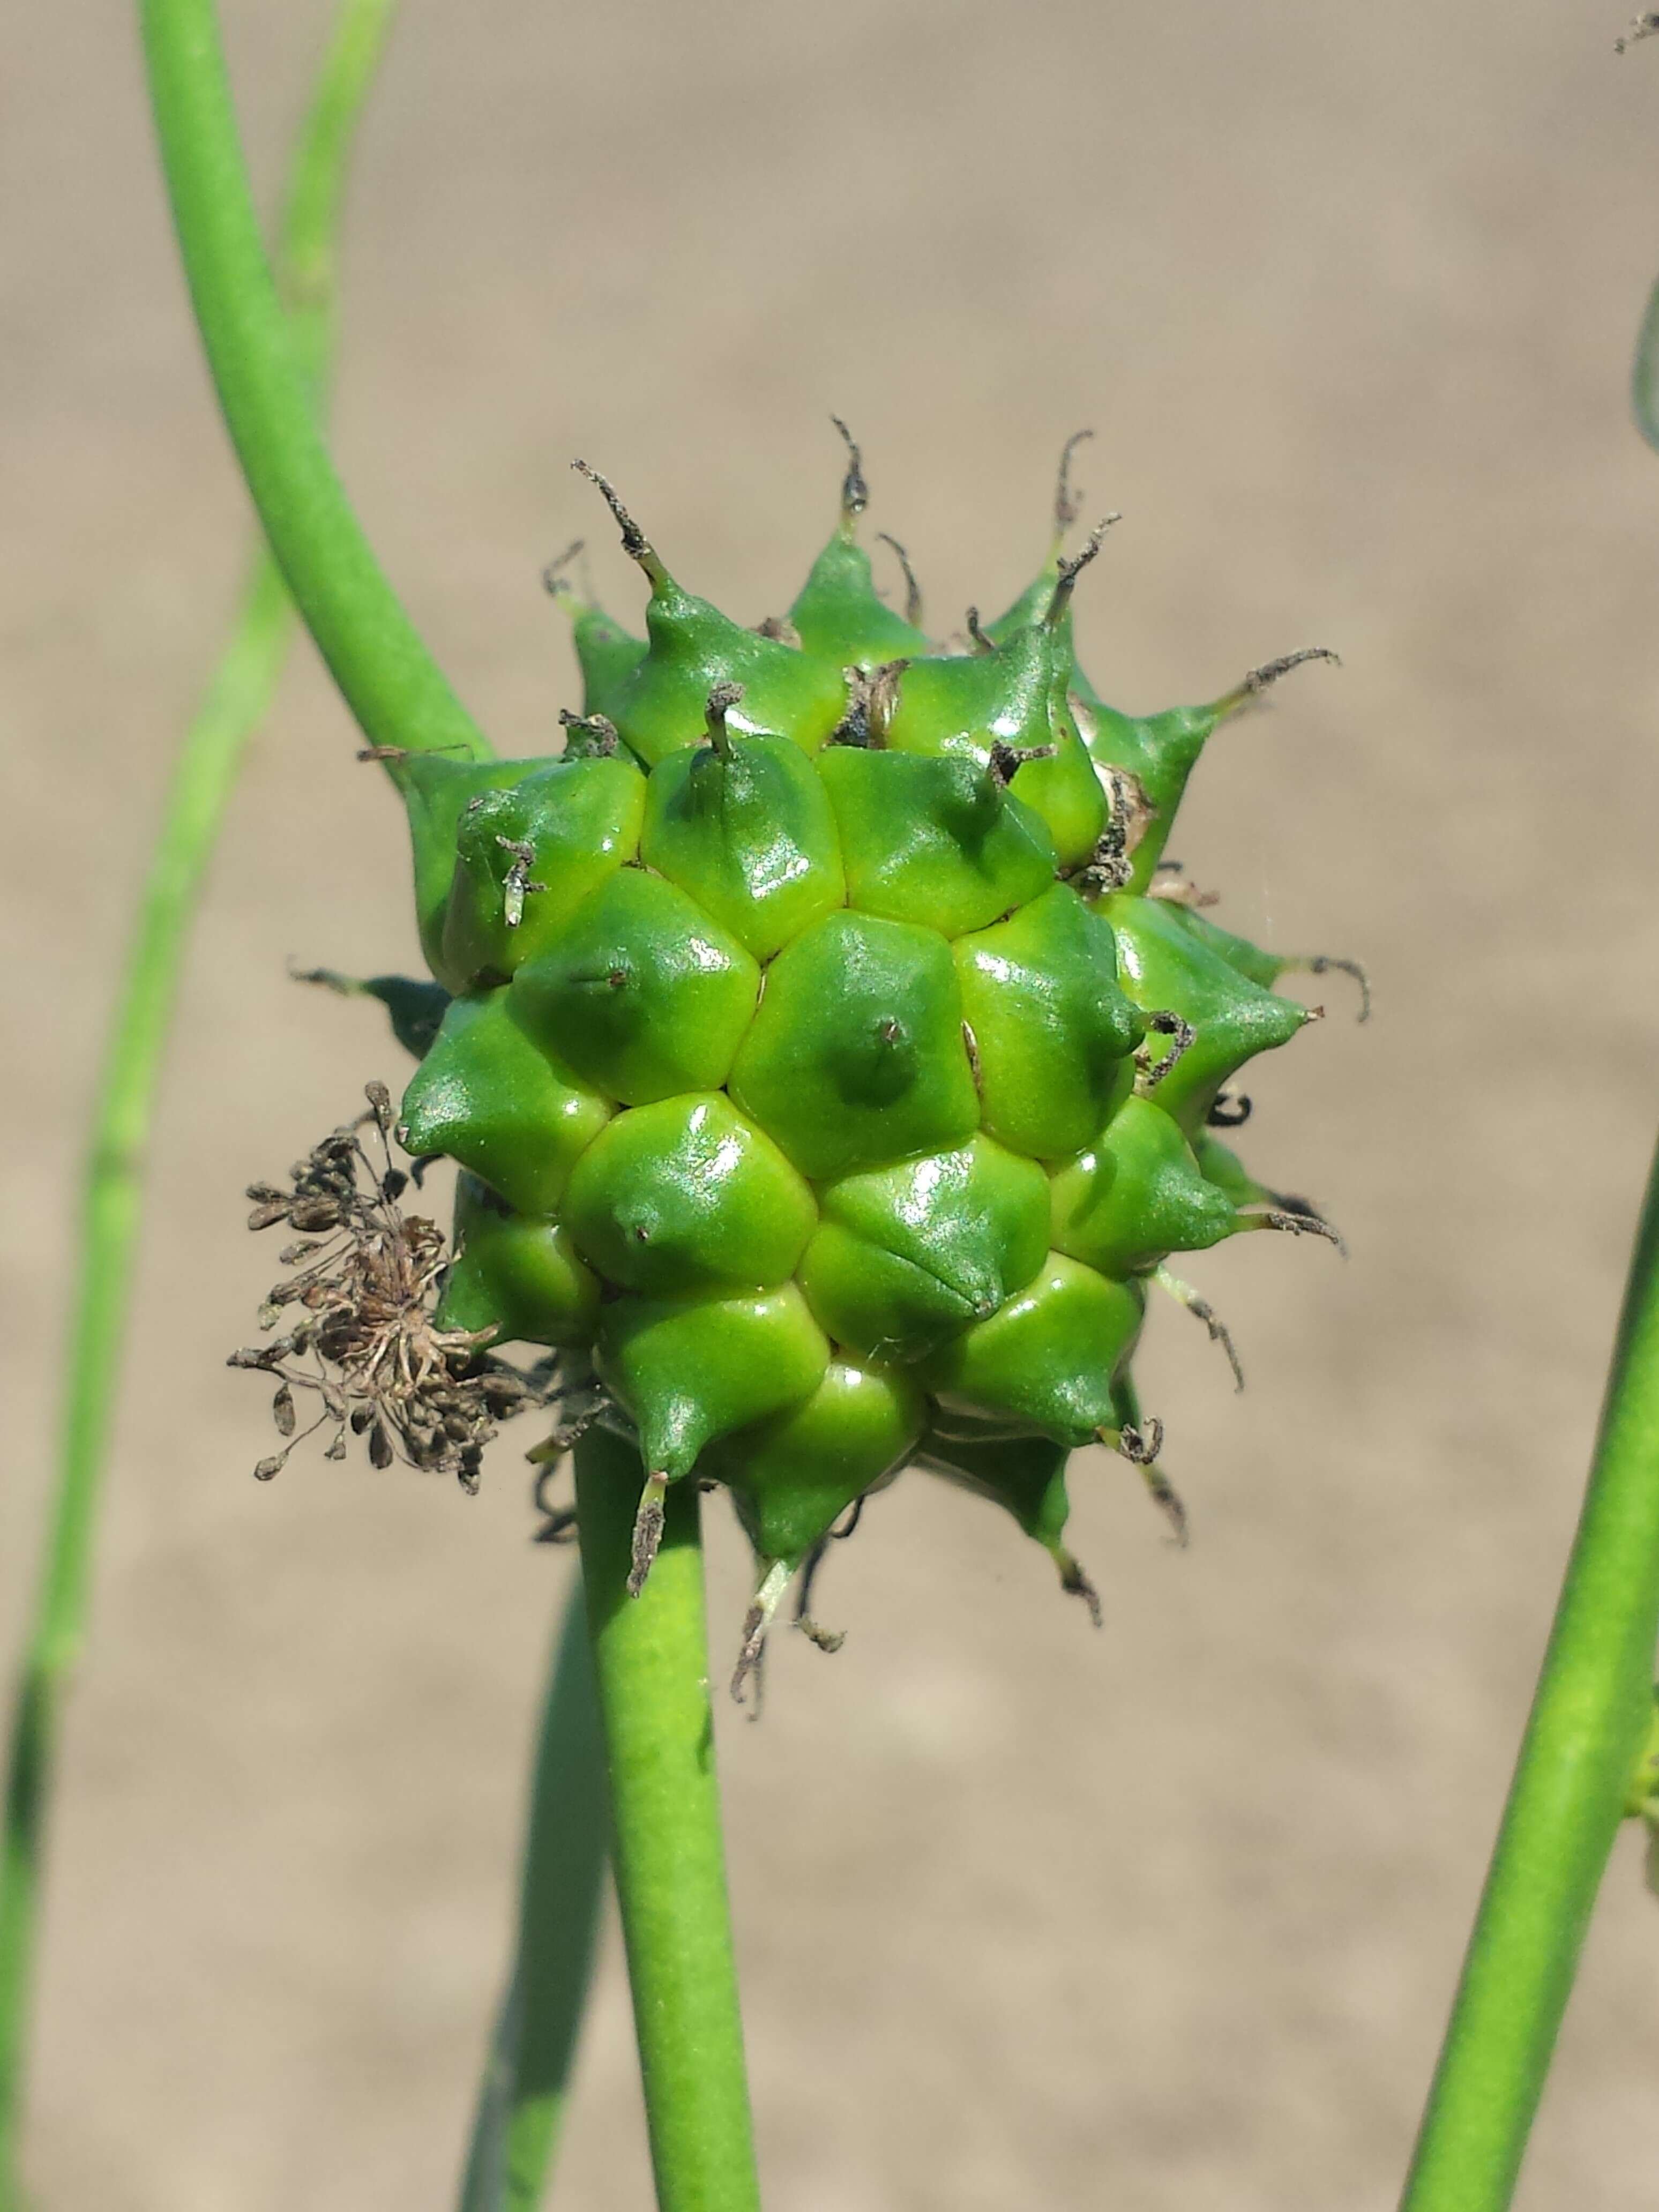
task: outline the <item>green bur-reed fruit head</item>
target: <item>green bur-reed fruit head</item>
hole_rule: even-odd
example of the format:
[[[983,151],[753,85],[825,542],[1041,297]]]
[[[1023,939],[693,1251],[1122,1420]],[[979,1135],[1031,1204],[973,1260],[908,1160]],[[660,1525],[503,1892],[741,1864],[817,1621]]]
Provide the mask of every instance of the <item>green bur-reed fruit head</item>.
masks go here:
[[[439,1328],[552,1348],[566,1416],[544,1458],[595,1417],[636,1437],[642,1457],[634,1587],[648,1574],[668,1482],[726,1486],[760,1562],[739,1680],[791,1577],[811,1570],[842,1516],[912,1465],[997,1501],[1054,1558],[1065,1588],[1096,1599],[1065,1541],[1068,1455],[1094,1443],[1121,1452],[1180,1522],[1128,1370],[1155,1280],[1220,1328],[1164,1263],[1249,1228],[1328,1229],[1310,1208],[1259,1187],[1209,1132],[1248,1110],[1227,1086],[1255,1053],[1285,1043],[1312,1016],[1271,987],[1295,963],[1218,929],[1164,853],[1176,806],[1207,737],[1293,661],[1271,664],[1211,705],[1134,718],[1104,705],[1074,665],[1072,599],[1104,526],[1069,560],[1060,546],[1077,511],[1063,473],[1049,561],[1014,608],[955,650],[929,643],[908,559],[902,617],[879,595],[857,528],[867,493],[852,441],[840,522],[787,617],[747,630],[680,586],[606,482],[588,469],[651,587],[643,641],[620,629],[556,562],[548,580],[571,614],[586,694],[561,758],[474,766],[416,756],[393,763],[410,815],[422,946],[451,1002],[402,1103],[400,1139],[419,1158],[447,1154],[465,1170]]]

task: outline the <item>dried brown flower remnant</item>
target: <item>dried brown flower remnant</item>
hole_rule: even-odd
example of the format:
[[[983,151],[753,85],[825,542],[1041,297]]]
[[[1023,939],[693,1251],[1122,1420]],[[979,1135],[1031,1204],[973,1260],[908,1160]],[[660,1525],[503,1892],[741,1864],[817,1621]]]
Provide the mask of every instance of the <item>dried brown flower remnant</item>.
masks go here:
[[[403,1213],[399,1203],[410,1178],[392,1164],[388,1138],[394,1115],[385,1085],[366,1085],[368,1112],[326,1136],[290,1170],[291,1190],[261,1182],[250,1187],[250,1228],[258,1231],[283,1221],[301,1235],[279,1255],[284,1271],[259,1311],[260,1327],[271,1330],[289,1308],[299,1311],[285,1334],[230,1355],[232,1366],[263,1370],[278,1379],[272,1413],[283,1446],[253,1469],[258,1480],[271,1480],[297,1443],[331,1423],[325,1457],[343,1459],[348,1433],[366,1437],[370,1462],[383,1469],[397,1458],[423,1470],[453,1474],[470,1493],[477,1489],[483,1450],[502,1419],[548,1397],[539,1381],[482,1353],[493,1331],[441,1330],[433,1321],[447,1262],[444,1235],[431,1220]],[[314,1421],[299,1431],[295,1394],[314,1393],[322,1407]],[[359,1133],[373,1126],[384,1165],[375,1168]]]

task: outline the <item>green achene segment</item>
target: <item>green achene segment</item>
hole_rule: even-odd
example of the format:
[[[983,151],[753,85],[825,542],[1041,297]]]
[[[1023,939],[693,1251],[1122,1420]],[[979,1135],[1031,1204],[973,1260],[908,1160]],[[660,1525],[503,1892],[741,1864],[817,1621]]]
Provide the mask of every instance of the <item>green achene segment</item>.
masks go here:
[[[556,1212],[574,1165],[611,1116],[611,1104],[540,1050],[515,1018],[508,994],[496,991],[453,1000],[432,1048],[404,1095],[399,1140],[416,1158],[447,1155],[479,1176],[511,1205],[528,1213]]]
[[[1089,754],[1100,767],[1121,770],[1133,776],[1152,811],[1147,828],[1133,854],[1129,887],[1134,892],[1146,891],[1162,858],[1188,778],[1206,743],[1224,715],[1222,705],[1174,708],[1148,717],[1130,717],[1084,696],[1073,684],[1077,722]]]
[[[1090,856],[1106,822],[1106,797],[1066,702],[1066,674],[1058,629],[1037,622],[1014,631],[990,653],[911,661],[898,677],[891,705],[881,718],[880,736],[893,750],[929,757],[956,756],[988,767],[995,745],[1050,754],[1019,765],[1012,779],[1015,794],[1045,822],[1062,866],[1078,867]]]
[[[978,1103],[963,1039],[961,1001],[949,945],[934,930],[843,912],[814,927],[780,955],[769,970],[762,1006],[731,1069],[731,1094],[811,1179],[823,1179],[967,1140],[978,1125]]]
[[[605,1308],[598,1346],[599,1373],[637,1425],[645,1466],[673,1480],[689,1474],[704,1448],[738,1428],[802,1404],[817,1389],[830,1364],[830,1347],[793,1285],[757,1297],[667,1301],[623,1297]]]
[[[459,1256],[450,1270],[436,1319],[443,1328],[495,1331],[495,1342],[520,1341],[551,1346],[576,1346],[591,1343],[599,1316],[600,1280],[582,1261],[569,1231],[556,1221],[517,1213],[476,1177],[464,1173],[458,1180],[454,1240]]]
[[[510,994],[514,1014],[527,1033],[548,1051],[559,1054],[593,1086],[629,1105],[638,1105],[683,1091],[720,1088],[750,1024],[759,993],[759,968],[749,952],[678,888],[641,869],[617,872],[553,932],[541,955],[516,971]]]
[[[416,910],[422,954],[436,978],[452,991],[464,988],[468,979],[453,975],[443,955],[449,897],[457,865],[457,845],[461,817],[471,801],[544,773],[550,763],[544,757],[516,762],[463,763],[439,754],[413,752],[387,763],[393,782],[404,802],[411,839]]]
[[[641,761],[653,767],[671,753],[703,742],[707,700],[716,685],[732,682],[743,686],[744,700],[730,718],[735,729],[792,738],[807,754],[817,752],[847,711],[848,686],[841,669],[819,662],[778,640],[743,629],[707,602],[685,592],[665,574],[658,582],[647,613],[650,649],[613,693],[610,714],[623,739]]]
[[[570,616],[573,641],[583,683],[582,714],[586,716],[602,714],[612,720],[623,686],[647,655],[647,641],[633,636],[565,582],[554,586]]]
[[[647,1296],[662,1297],[782,1285],[791,1278],[817,1221],[811,1191],[769,1138],[742,1118],[722,1093],[690,1093],[623,1113],[610,1123],[576,1164],[562,1212],[579,1249],[608,1280]]]
[[[998,925],[958,940],[954,949],[964,1012],[974,1039],[985,1127],[1009,1148],[1044,1160],[1061,1158],[1089,1141],[1133,1075],[1130,1055],[1146,1035],[1145,1018],[1118,986],[1116,940],[1112,928],[1066,885],[1056,884]]]
[[[1310,1018],[1310,1010],[1255,985],[1194,935],[1180,911],[1168,901],[1120,894],[1105,901],[1102,908],[1117,938],[1124,988],[1142,1009],[1171,1009],[1194,1028],[1194,1038],[1157,1085],[1156,1099],[1189,1136],[1201,1128],[1222,1085],[1255,1054],[1285,1043]]]
[[[464,989],[483,979],[499,982],[548,947],[587,895],[636,855],[646,798],[645,780],[631,763],[617,758],[550,763],[507,789],[493,789],[469,802],[459,821],[455,872],[444,921],[443,963]]]
[[[1133,1097],[1127,1100],[1091,1146],[1058,1170],[1052,1182],[1054,1248],[1108,1275],[1122,1276],[1150,1271],[1173,1251],[1206,1249],[1234,1231],[1238,1211],[1226,1193],[1206,1177],[1181,1130],[1159,1106]]]
[[[967,1147],[831,1183],[820,1194],[824,1223],[807,1250],[799,1277],[810,1305],[832,1338],[866,1354],[904,1362],[921,1358],[976,1319],[987,1318],[1037,1275],[1049,1249],[1049,1194],[1042,1170],[981,1137]]]
[[[653,770],[649,781],[641,853],[647,865],[684,890],[727,929],[758,961],[769,960],[804,928],[845,903],[846,887],[836,825],[823,781],[798,747],[786,740],[726,732],[722,744],[671,754]]]
[[[932,649],[927,636],[895,612],[877,593],[869,556],[849,532],[841,531],[824,547],[790,611],[789,620],[806,654],[837,665],[860,667],[867,671],[899,659],[927,654]]]
[[[635,1568],[647,1572],[664,1482],[692,1475],[729,1486],[763,1569],[751,1632],[849,1505],[914,1463],[994,1499],[1054,1559],[1066,1588],[1094,1597],[1065,1541],[1068,1454],[1096,1440],[1152,1457],[1159,1425],[1141,1424],[1130,1371],[1151,1279],[1168,1257],[1308,1210],[1261,1187],[1207,1126],[1220,1090],[1255,1053],[1285,1043],[1310,1017],[1271,988],[1287,965],[1169,896],[1147,896],[1189,773],[1223,715],[1291,663],[1273,663],[1214,706],[1131,717],[1103,703],[1073,661],[1072,592],[1081,563],[1053,555],[1026,593],[968,650],[939,650],[877,591],[857,528],[865,491],[854,448],[840,525],[784,621],[746,630],[676,582],[608,486],[600,485],[652,589],[642,641],[559,576],[584,678],[584,716],[563,758],[472,765],[428,757],[392,764],[410,811],[422,940],[438,981],[408,1036],[413,1049],[443,1019],[404,1101],[409,1147],[461,1164],[458,1245],[441,1310],[448,1324],[553,1348],[570,1391],[638,1436],[644,1493]],[[1173,1502],[1160,1470],[1142,1466],[1153,1496]]]
[[[929,1358],[921,1371],[923,1382],[939,1398],[1004,1414],[1075,1449],[1117,1425],[1112,1391],[1119,1373],[1133,1352],[1144,1315],[1144,1293],[1136,1281],[1114,1281],[1056,1252],[1034,1282],[989,1319],[975,1323]]]
[[[889,1480],[908,1462],[926,1426],[926,1400],[913,1381],[890,1368],[833,1360],[813,1394],[804,1404],[724,1440],[707,1455],[707,1468],[731,1486],[737,1511],[764,1567],[780,1560],[796,1569],[850,1505]]]
[[[863,749],[838,748],[825,755],[820,769],[840,829],[851,901],[860,910],[893,920],[928,925],[951,937],[978,927],[1048,890],[1054,883],[1057,856],[1044,823],[1005,789],[990,770],[961,757],[934,759]]]

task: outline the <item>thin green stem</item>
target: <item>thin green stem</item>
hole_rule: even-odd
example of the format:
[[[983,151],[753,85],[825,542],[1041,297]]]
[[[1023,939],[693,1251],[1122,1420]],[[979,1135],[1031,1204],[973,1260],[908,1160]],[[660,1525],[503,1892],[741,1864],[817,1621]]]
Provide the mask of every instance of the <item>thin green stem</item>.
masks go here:
[[[1402,2203],[1402,2212],[1501,2212],[1510,2203],[1594,1903],[1650,1725],[1656,1635],[1659,1633],[1659,1157],[1644,1199],[1589,1486],[1553,1626]]]
[[[73,1322],[65,1356],[61,1440],[42,1577],[13,1710],[0,1866],[0,2209],[21,2202],[17,2166],[43,1838],[63,1695],[84,1636],[92,1553],[141,1213],[143,1173],[162,1055],[190,921],[247,738],[266,714],[290,640],[292,617],[281,578],[268,554],[259,556],[245,586],[231,641],[180,747],[105,1050],[85,1174]],[[344,0],[296,150],[278,253],[294,322],[295,355],[309,390],[319,396],[332,341],[334,247],[350,139],[383,43],[396,0]]]
[[[556,2151],[592,1961],[608,1839],[603,1751],[583,1592],[579,1581],[572,1591],[555,1648],[533,1776],[514,1955],[483,2075],[459,2203],[461,2212],[536,2212]]]
[[[635,1515],[644,1476],[636,1450],[596,1428],[576,1448],[577,1506],[611,1790],[616,1875],[624,1930],[659,2205],[663,2212],[757,2212],[759,2201],[727,1899],[708,1676],[698,1492],[690,1480],[670,1486],[662,1546],[639,1598],[627,1596]]]
[[[265,532],[295,600],[352,712],[371,744],[417,751],[442,750],[460,760],[489,758],[490,748],[455,696],[385,577],[340,484],[313,415],[258,230],[212,0],[141,0],[140,11],[154,112],[186,276],[225,419]]]

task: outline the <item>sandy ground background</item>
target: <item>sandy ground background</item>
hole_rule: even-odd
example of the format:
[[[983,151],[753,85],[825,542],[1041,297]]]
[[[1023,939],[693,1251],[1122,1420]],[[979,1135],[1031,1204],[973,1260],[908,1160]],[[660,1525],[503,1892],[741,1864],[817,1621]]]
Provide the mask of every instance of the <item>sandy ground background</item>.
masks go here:
[[[400,588],[503,751],[549,743],[573,672],[538,565],[580,530],[619,612],[639,596],[568,457],[611,469],[681,574],[750,620],[785,604],[833,516],[836,408],[864,438],[881,526],[907,539],[942,625],[1012,596],[1039,557],[1054,450],[1084,422],[1091,502],[1126,510],[1081,611],[1096,680],[1130,706],[1208,696],[1265,655],[1310,641],[1343,651],[1215,748],[1180,840],[1228,922],[1371,963],[1376,1021],[1334,1018],[1252,1077],[1258,1170],[1324,1200],[1354,1252],[1252,1238],[1190,1267],[1235,1326],[1252,1376],[1246,1398],[1182,1316],[1160,1316],[1145,1376],[1198,1526],[1181,1558],[1121,1466],[1079,1480],[1074,1530],[1108,1607],[1097,1637],[1011,1527],[916,1477],[872,1512],[823,1590],[846,1652],[779,1651],[765,1724],[721,1723],[763,2165],[774,2212],[986,2212],[1027,2203],[1159,2212],[1382,2212],[1397,2187],[1574,1514],[1656,1097],[1659,470],[1626,422],[1626,356],[1659,246],[1659,45],[1614,60],[1621,4],[888,3],[409,6],[362,147],[338,439],[349,479]],[[45,2212],[372,2212],[448,2203],[506,1935],[526,1740],[568,1561],[535,1549],[516,1445],[501,1446],[477,1504],[415,1479],[303,1461],[261,1489],[262,1393],[222,1366],[268,1274],[240,1225],[241,1184],[285,1163],[399,1060],[371,1013],[289,985],[289,957],[367,971],[412,961],[398,821],[305,653],[240,791],[192,958],[158,1143],[142,1300],[55,1842],[32,2162]],[[71,0],[15,23],[4,84],[4,846],[3,1314],[8,1464],[0,1492],[0,1648],[17,1633],[40,1519],[75,1164],[111,979],[171,750],[230,608],[246,520],[185,318],[124,10]],[[1659,1920],[1626,1837],[1608,1884],[1523,2193],[1528,2212],[1658,2206]],[[613,2212],[647,2199],[625,1996],[612,1937],[580,2069],[563,2201]],[[320,0],[228,9],[252,148],[268,180],[326,16]],[[717,1645],[736,1633],[743,1561],[722,1526],[713,1598]]]

